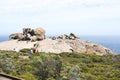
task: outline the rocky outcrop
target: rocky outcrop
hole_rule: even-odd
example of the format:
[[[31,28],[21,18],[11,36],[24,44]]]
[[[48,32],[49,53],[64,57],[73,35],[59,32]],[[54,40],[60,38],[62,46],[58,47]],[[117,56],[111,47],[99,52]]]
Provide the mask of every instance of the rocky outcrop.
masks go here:
[[[104,55],[115,55],[116,53],[109,49],[105,47],[98,44],[83,40],[78,39],[74,40],[65,39],[67,40],[58,39],[56,40],[47,39],[42,41],[41,41],[38,43],[39,45],[37,48],[39,52],[45,52],[49,53],[50,52],[55,53],[70,52],[72,52],[85,53],[89,54]]]
[[[78,39],[73,40],[65,39],[58,39],[54,40],[50,39],[43,39],[45,40],[35,42],[31,42],[23,41],[12,40],[4,42],[1,42],[0,45],[0,50],[11,50],[15,51],[13,50],[17,51],[21,49],[28,48],[34,48],[34,45],[37,44],[36,50],[37,48],[38,52],[54,53],[60,54],[58,53],[67,52],[72,52],[85,53],[89,54],[104,55],[113,55],[117,54],[113,51],[101,45],[87,41]]]
[[[78,38],[77,35],[76,35],[73,33],[68,34],[70,35],[64,34],[57,37],[53,36],[52,39],[52,40],[61,39],[65,39],[74,40]]]
[[[92,54],[103,55],[113,55],[117,54],[113,51],[101,45],[87,41],[83,40],[78,40],[80,39],[76,40],[65,40],[65,42],[69,45],[71,45],[69,46],[73,48],[71,49],[75,52],[82,53]]]
[[[56,40],[46,39],[37,43],[38,45],[37,50],[40,52],[53,53],[57,53],[68,52],[72,52],[71,49],[73,48],[69,46],[71,45],[68,45],[65,41],[61,40]]]
[[[12,39],[19,39],[17,40],[12,40],[5,42],[0,43],[0,50],[13,50],[17,51],[21,49],[27,48],[36,48],[38,51],[38,52],[55,53],[69,52],[88,53],[87,54],[105,55],[113,55],[117,54],[113,51],[101,45],[87,41],[78,39],[78,37],[73,33],[71,33],[68,35],[65,34],[57,37],[53,37],[48,39],[45,39],[45,30],[42,28],[33,29],[29,28],[24,28],[23,31],[23,33],[18,33],[12,34],[9,36],[11,40]],[[35,47],[34,46],[36,44],[38,45]],[[43,41],[40,41],[41,40]]]
[[[45,39],[45,33],[46,33],[44,29],[42,28],[33,29],[29,28],[23,28],[23,33],[18,33],[12,34],[9,36],[11,40],[12,39],[18,39],[20,42],[20,40],[23,41],[29,41],[27,40],[32,41],[37,41]]]

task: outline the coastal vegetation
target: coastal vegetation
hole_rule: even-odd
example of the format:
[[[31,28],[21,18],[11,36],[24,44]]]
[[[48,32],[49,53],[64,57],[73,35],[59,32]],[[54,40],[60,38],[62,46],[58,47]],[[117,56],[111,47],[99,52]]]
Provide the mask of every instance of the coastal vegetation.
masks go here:
[[[50,53],[39,52],[31,55],[30,56],[29,51],[31,49],[24,49],[19,52],[19,53],[12,51],[0,51],[0,72],[1,72],[27,80],[120,80],[120,55],[105,55],[101,56],[93,54],[77,53],[78,52],[66,53],[64,52],[60,54]],[[27,58],[22,58],[25,56],[29,57]],[[23,54],[28,54],[26,55],[22,55]],[[21,57],[19,56],[23,56]]]

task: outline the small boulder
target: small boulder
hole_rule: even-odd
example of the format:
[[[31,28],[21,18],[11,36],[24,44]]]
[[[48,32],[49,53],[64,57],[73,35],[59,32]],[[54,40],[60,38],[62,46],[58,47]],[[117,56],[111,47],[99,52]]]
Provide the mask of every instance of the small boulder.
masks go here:
[[[52,40],[55,40],[58,39],[54,36],[53,35]]]
[[[74,40],[77,38],[78,38],[74,33],[70,33],[69,35],[69,39]]]
[[[20,39],[24,38],[24,35],[21,33],[13,33],[15,34],[11,34],[9,37],[9,39],[16,39],[20,40]]]

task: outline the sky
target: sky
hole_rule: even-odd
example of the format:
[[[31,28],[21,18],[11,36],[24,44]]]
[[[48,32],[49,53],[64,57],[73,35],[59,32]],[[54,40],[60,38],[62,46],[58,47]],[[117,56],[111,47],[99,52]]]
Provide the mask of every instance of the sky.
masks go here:
[[[0,35],[8,35],[14,33],[22,32],[22,28],[29,27],[34,29],[38,27],[43,27],[46,31],[46,35],[50,35],[67,34],[72,32],[78,35],[111,35],[120,35],[120,0],[0,0]]]

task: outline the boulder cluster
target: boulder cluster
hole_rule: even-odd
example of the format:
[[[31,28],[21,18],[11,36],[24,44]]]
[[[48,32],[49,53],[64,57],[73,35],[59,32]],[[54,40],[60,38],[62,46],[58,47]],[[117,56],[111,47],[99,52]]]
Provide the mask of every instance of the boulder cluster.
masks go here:
[[[0,49],[3,50],[11,50],[16,51],[27,48],[33,48],[37,49],[38,52],[55,53],[72,52],[84,53],[100,55],[114,55],[117,54],[113,51],[105,47],[98,44],[83,40],[80,40],[78,36],[73,33],[67,34],[69,35],[65,34],[61,35],[56,37],[57,36],[53,37],[55,36],[48,38],[45,39],[45,35],[46,31],[42,28],[30,29],[32,28],[23,28],[23,32],[21,33],[15,33],[10,35],[9,38],[14,40],[11,40],[6,42],[0,43]],[[17,42],[15,41],[18,40]],[[12,43],[12,47],[11,45]]]
[[[65,39],[74,40],[78,38],[77,35],[76,35],[73,33],[68,34],[70,35],[64,34],[57,37],[53,36],[55,37],[52,37],[52,40],[61,39]]]
[[[15,33],[10,35],[9,38],[12,39],[16,39],[20,41],[20,40],[25,41],[29,40],[34,41],[39,41],[45,39],[45,33],[46,33],[44,29],[42,28],[33,29],[29,28],[23,28],[23,33]]]

